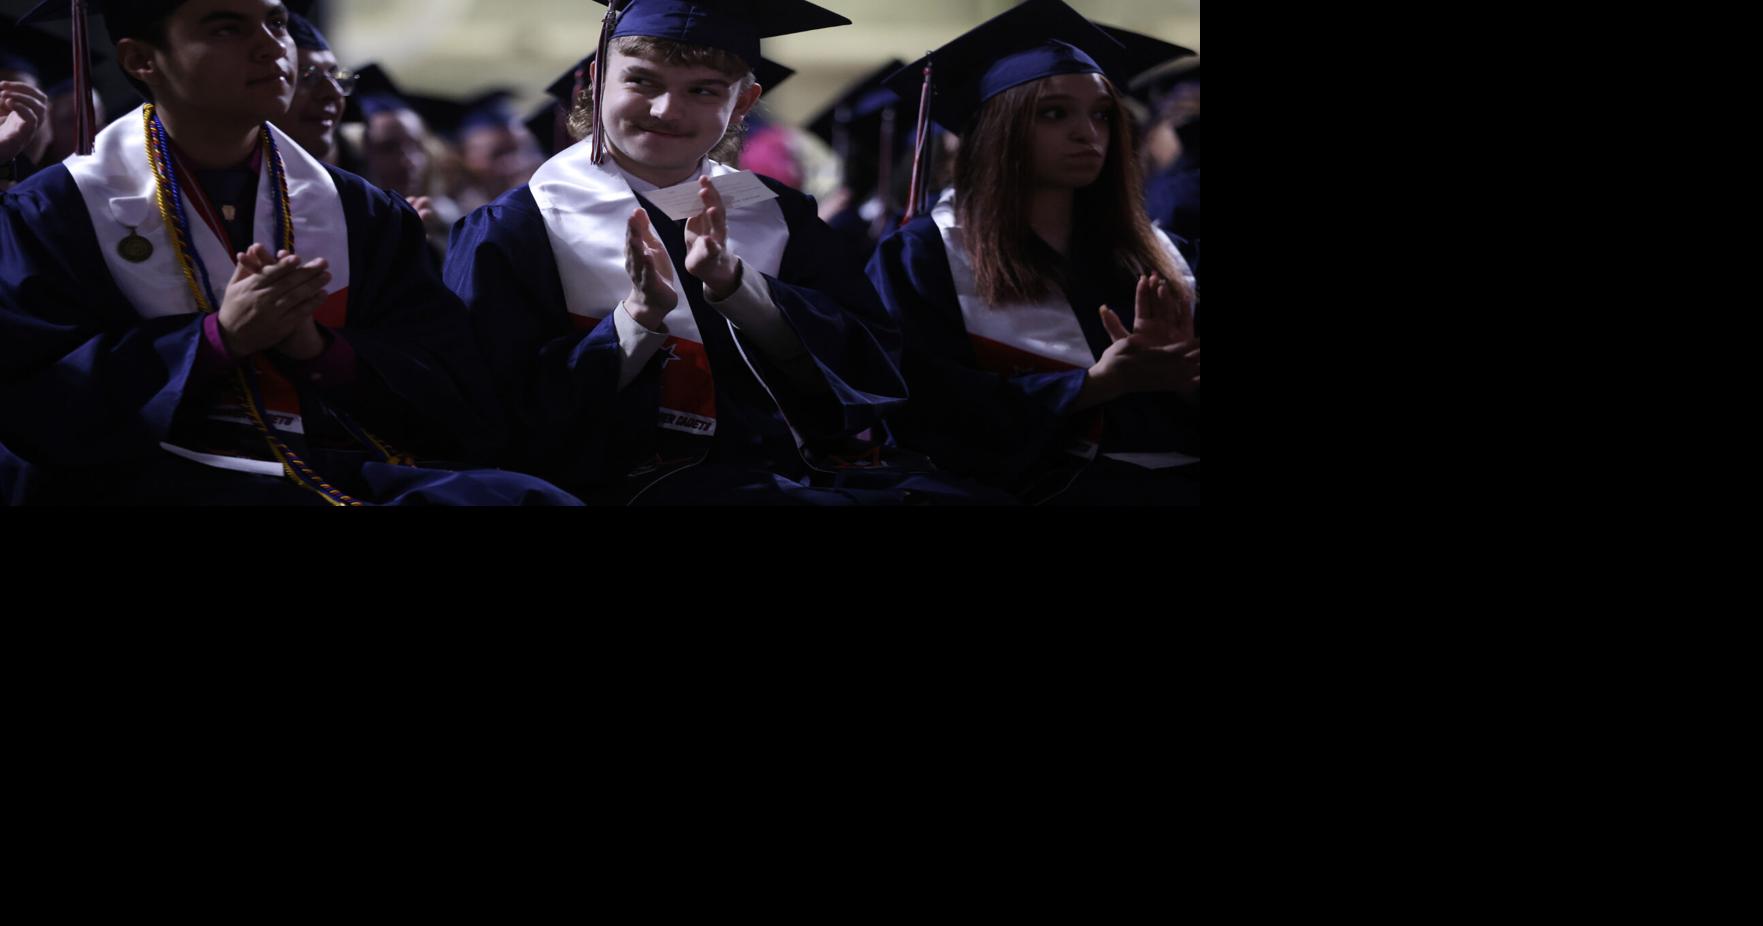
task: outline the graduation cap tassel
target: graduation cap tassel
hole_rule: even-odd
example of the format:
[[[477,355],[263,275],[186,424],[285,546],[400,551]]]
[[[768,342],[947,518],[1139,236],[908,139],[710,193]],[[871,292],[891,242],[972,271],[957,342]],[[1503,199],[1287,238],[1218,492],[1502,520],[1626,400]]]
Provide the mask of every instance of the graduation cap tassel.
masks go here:
[[[880,136],[880,156],[878,160],[878,179],[877,184],[878,194],[884,205],[889,207],[893,205],[892,190],[894,167],[894,149],[896,132],[897,112],[895,106],[888,106],[882,113]]]
[[[88,27],[85,0],[71,0],[72,24],[71,42],[73,51],[73,88],[77,100],[75,125],[76,155],[88,155],[93,154],[96,116],[93,109],[89,49]]]
[[[624,0],[610,0],[602,25],[594,67],[593,92],[592,105],[593,109],[591,159],[593,163],[600,164],[604,162],[605,146],[602,107],[610,43]]]
[[[917,121],[915,150],[912,177],[909,190],[907,208],[901,223],[902,228],[917,217],[925,183],[924,168],[924,157],[926,150],[929,116],[929,99],[932,87],[933,63],[927,58]]]

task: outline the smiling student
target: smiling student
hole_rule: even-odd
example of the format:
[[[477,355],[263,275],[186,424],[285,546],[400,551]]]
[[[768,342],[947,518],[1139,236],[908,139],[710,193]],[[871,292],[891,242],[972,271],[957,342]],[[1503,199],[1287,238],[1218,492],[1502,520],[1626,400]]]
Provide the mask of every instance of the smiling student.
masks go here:
[[[347,98],[354,90],[355,76],[341,65],[328,41],[316,26],[297,12],[290,11],[288,29],[297,49],[295,64],[295,92],[291,106],[285,115],[271,121],[296,141],[318,161],[358,172],[344,162],[337,129],[341,122]]]
[[[914,482],[880,478],[873,466],[884,457],[882,415],[906,396],[896,364],[897,335],[865,279],[818,217],[812,199],[781,184],[740,173],[711,158],[713,150],[730,142],[765,89],[755,79],[761,38],[849,24],[842,16],[802,0],[632,0],[609,9],[592,78],[571,120],[579,143],[547,162],[529,184],[470,216],[454,230],[445,279],[464,298],[520,437],[518,466],[554,479],[592,502],[769,504],[909,501]],[[742,202],[725,203],[711,179],[752,181]],[[683,187],[694,216],[676,221],[659,204]]]
[[[1026,502],[1086,504],[1198,504],[1199,354],[1191,276],[1178,251],[1144,216],[1130,134],[1111,74],[1128,70],[1126,48],[1059,0],[1027,0],[899,72],[887,82],[903,99],[918,99],[929,66],[930,106],[921,116],[960,136],[953,195],[884,240],[869,264],[869,276],[905,331],[905,372],[913,399],[897,418],[901,442],[927,452],[945,467],[1012,491]]]
[[[88,7],[104,16],[122,68],[150,102],[81,142],[84,151],[13,189],[0,210],[0,501],[84,504],[447,504],[574,503],[552,486],[525,476],[412,461],[488,459],[504,437],[481,360],[470,343],[464,310],[424,257],[421,223],[407,204],[318,161],[268,121],[286,114],[294,92],[295,54],[286,7],[274,0],[141,0],[87,4],[49,0],[24,18],[61,19]]]

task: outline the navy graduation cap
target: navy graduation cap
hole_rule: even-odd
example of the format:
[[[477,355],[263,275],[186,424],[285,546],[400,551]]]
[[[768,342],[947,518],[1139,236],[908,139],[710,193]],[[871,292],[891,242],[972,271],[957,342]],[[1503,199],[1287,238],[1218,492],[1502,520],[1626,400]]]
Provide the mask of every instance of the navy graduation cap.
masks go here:
[[[125,38],[138,37],[146,31],[148,26],[160,20],[181,4],[184,0],[43,0],[20,18],[21,23],[49,22],[72,19],[76,30],[83,30],[87,16],[96,15],[100,17],[113,42]]]
[[[100,17],[113,42],[143,35],[150,25],[161,20],[178,6],[183,0],[44,0],[20,17],[20,24],[54,21],[68,19],[72,20],[69,61],[76,104],[74,154],[91,155],[96,131],[96,114],[92,102],[92,56],[88,17],[95,14]]]
[[[885,84],[907,100],[928,96],[928,118],[957,135],[965,130],[984,103],[1009,89],[1049,77],[1073,74],[1099,73],[1120,76],[1128,70],[1126,47],[1060,0],[1028,0],[966,33],[888,78]]]
[[[573,107],[581,91],[587,86],[589,65],[595,60],[596,54],[590,53],[561,74],[546,89],[546,93],[565,108]],[[754,69],[755,79],[769,93],[796,74],[795,70],[770,59],[761,57],[758,66]]]
[[[1010,89],[1049,77],[1077,74],[1112,74],[1120,84],[1129,68],[1127,47],[1060,0],[1027,0],[960,36],[888,78],[884,84],[904,98],[919,100],[913,179],[904,221],[909,222],[919,213],[923,197],[924,156],[930,121],[957,135],[964,133],[985,103]]]
[[[761,62],[760,39],[852,24],[848,18],[804,0],[620,0],[596,0],[608,6],[606,40],[628,36],[646,36],[720,49],[736,54],[757,71]]]
[[[437,111],[435,118],[431,123],[442,135],[457,139],[473,129],[486,126],[505,127],[519,120],[511,105],[514,95],[511,91],[504,89],[492,89],[464,102],[438,101],[449,103],[445,111]],[[422,113],[422,103],[418,102],[418,111]]]
[[[899,112],[904,109],[904,100],[885,84],[886,79],[904,66],[904,62],[894,58],[861,79],[807,123],[807,130],[827,143],[834,150],[844,172],[847,186],[868,187],[872,184],[885,195],[892,184],[894,162],[911,147],[910,132],[898,124]]]
[[[382,112],[415,111],[414,107],[407,101],[404,94],[388,74],[376,63],[371,63],[354,71],[356,78],[355,92],[347,98],[342,122],[364,123],[373,116]]]
[[[318,5],[318,0],[282,0],[290,12],[288,31],[295,41],[298,48],[311,51],[332,51],[331,47],[315,23],[315,9]]]
[[[1122,103],[1133,116],[1136,124],[1143,126],[1151,120],[1155,101],[1136,90],[1142,75],[1169,65],[1184,65],[1197,60],[1193,51],[1184,47],[1132,31],[1099,23],[1099,27],[1125,47],[1124,61],[1118,73],[1111,71],[1108,76],[1114,80],[1122,95]]]
[[[894,58],[862,78],[847,89],[806,124],[808,131],[838,150],[841,134],[852,127],[878,116],[886,109],[897,106],[903,101],[896,92],[885,85],[885,80],[905,66],[904,62]],[[847,156],[847,152],[840,151],[841,157]]]
[[[1129,88],[1131,93],[1149,106],[1154,106],[1164,97],[1183,84],[1199,82],[1201,78],[1199,57],[1189,57],[1170,61],[1142,72],[1131,81]]]
[[[1165,65],[1185,64],[1196,57],[1196,52],[1181,46],[1125,29],[1098,23],[1098,27],[1125,47],[1124,58],[1118,71],[1109,71],[1109,77],[1119,83],[1122,92],[1136,84],[1141,76]]]
[[[627,36],[650,37],[724,50],[738,56],[757,72],[763,61],[760,54],[760,39],[852,24],[849,19],[806,0],[596,0],[607,5],[596,53],[604,57],[613,39]],[[603,122],[595,112],[591,156],[594,163],[603,163],[605,152]],[[595,76],[595,106],[604,98],[603,87],[605,76],[602,68]]]
[[[21,26],[11,17],[0,14],[0,71],[12,71],[31,76],[46,90],[70,79],[72,75],[72,46],[68,41],[35,29]]]
[[[332,51],[331,46],[315,24],[298,12],[290,13],[289,32],[299,49],[311,51]]]

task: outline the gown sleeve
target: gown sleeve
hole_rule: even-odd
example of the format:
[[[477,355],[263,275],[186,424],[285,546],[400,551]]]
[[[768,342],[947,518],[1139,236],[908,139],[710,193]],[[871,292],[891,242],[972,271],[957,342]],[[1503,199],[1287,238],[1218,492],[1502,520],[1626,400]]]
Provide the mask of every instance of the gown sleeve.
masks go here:
[[[508,463],[572,484],[595,482],[610,477],[620,434],[634,435],[653,426],[659,399],[658,377],[640,377],[621,391],[620,376],[625,356],[616,322],[610,317],[596,325],[570,314],[541,213],[525,187],[470,214],[453,229],[445,270],[445,283],[462,299],[511,429]]]
[[[1087,370],[1002,376],[980,369],[964,323],[940,232],[927,216],[884,238],[868,267],[868,276],[904,334],[903,366],[912,399],[897,421],[902,444],[928,454],[945,469],[1005,484],[1027,471],[1058,439],[1086,382]]]
[[[126,301],[101,260],[98,242],[77,186],[64,167],[57,165],[0,199],[0,444],[36,465],[93,466],[125,463],[154,454],[171,429],[197,357],[202,332],[199,316],[182,315],[143,320]]]

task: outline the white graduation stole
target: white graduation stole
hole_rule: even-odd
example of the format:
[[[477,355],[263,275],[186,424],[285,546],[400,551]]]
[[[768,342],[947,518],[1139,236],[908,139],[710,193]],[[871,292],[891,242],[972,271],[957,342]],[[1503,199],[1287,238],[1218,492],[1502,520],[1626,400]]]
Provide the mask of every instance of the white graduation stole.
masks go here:
[[[143,319],[194,314],[200,311],[182,270],[173,239],[160,210],[156,182],[147,150],[141,107],[98,133],[92,155],[71,157],[64,161],[85,202],[105,264],[125,298]],[[338,328],[346,325],[350,274],[348,231],[335,181],[321,164],[272,124],[270,130],[285,164],[295,243],[303,262],[322,257],[329,262],[332,280],[326,289],[328,299],[315,315],[319,323]],[[194,247],[208,273],[216,309],[234,270],[233,249],[200,218],[185,189],[185,210]],[[263,398],[278,430],[304,433],[297,400],[291,385],[277,375],[262,378]],[[258,179],[254,223],[255,240],[273,251],[276,247],[274,185],[266,150]],[[228,457],[200,459],[208,465],[268,475],[281,472],[279,466]],[[125,260],[118,246],[132,235],[145,239],[152,249],[145,262]],[[210,413],[213,419],[238,424],[251,424],[239,407],[224,402]],[[193,459],[204,455],[167,446],[168,450]]]
[[[1099,358],[1086,338],[1073,306],[1058,287],[1049,287],[1048,295],[1038,301],[993,305],[978,294],[976,276],[957,216],[952,190],[933,208],[932,217],[941,234],[964,323],[982,370],[1008,377],[1039,373],[1055,373],[1092,367]],[[1085,437],[1066,449],[1068,453],[1093,460],[1099,451],[1103,419],[1097,414]],[[1156,236],[1180,273],[1193,283],[1187,264],[1161,230]]]
[[[591,145],[584,141],[551,159],[536,172],[529,187],[544,220],[569,311],[580,329],[591,329],[605,320],[630,293],[631,283],[624,266],[627,219],[639,206],[636,194],[611,156],[598,166],[590,160]],[[696,319],[682,290],[678,306],[663,320],[671,335],[661,349],[664,360],[658,428],[708,437],[716,431],[714,379]],[[777,200],[768,200],[728,211],[728,246],[747,266],[747,270],[777,277],[789,238],[789,229]],[[738,172],[732,168],[707,160],[710,178]],[[675,264],[676,282],[684,270]]]

